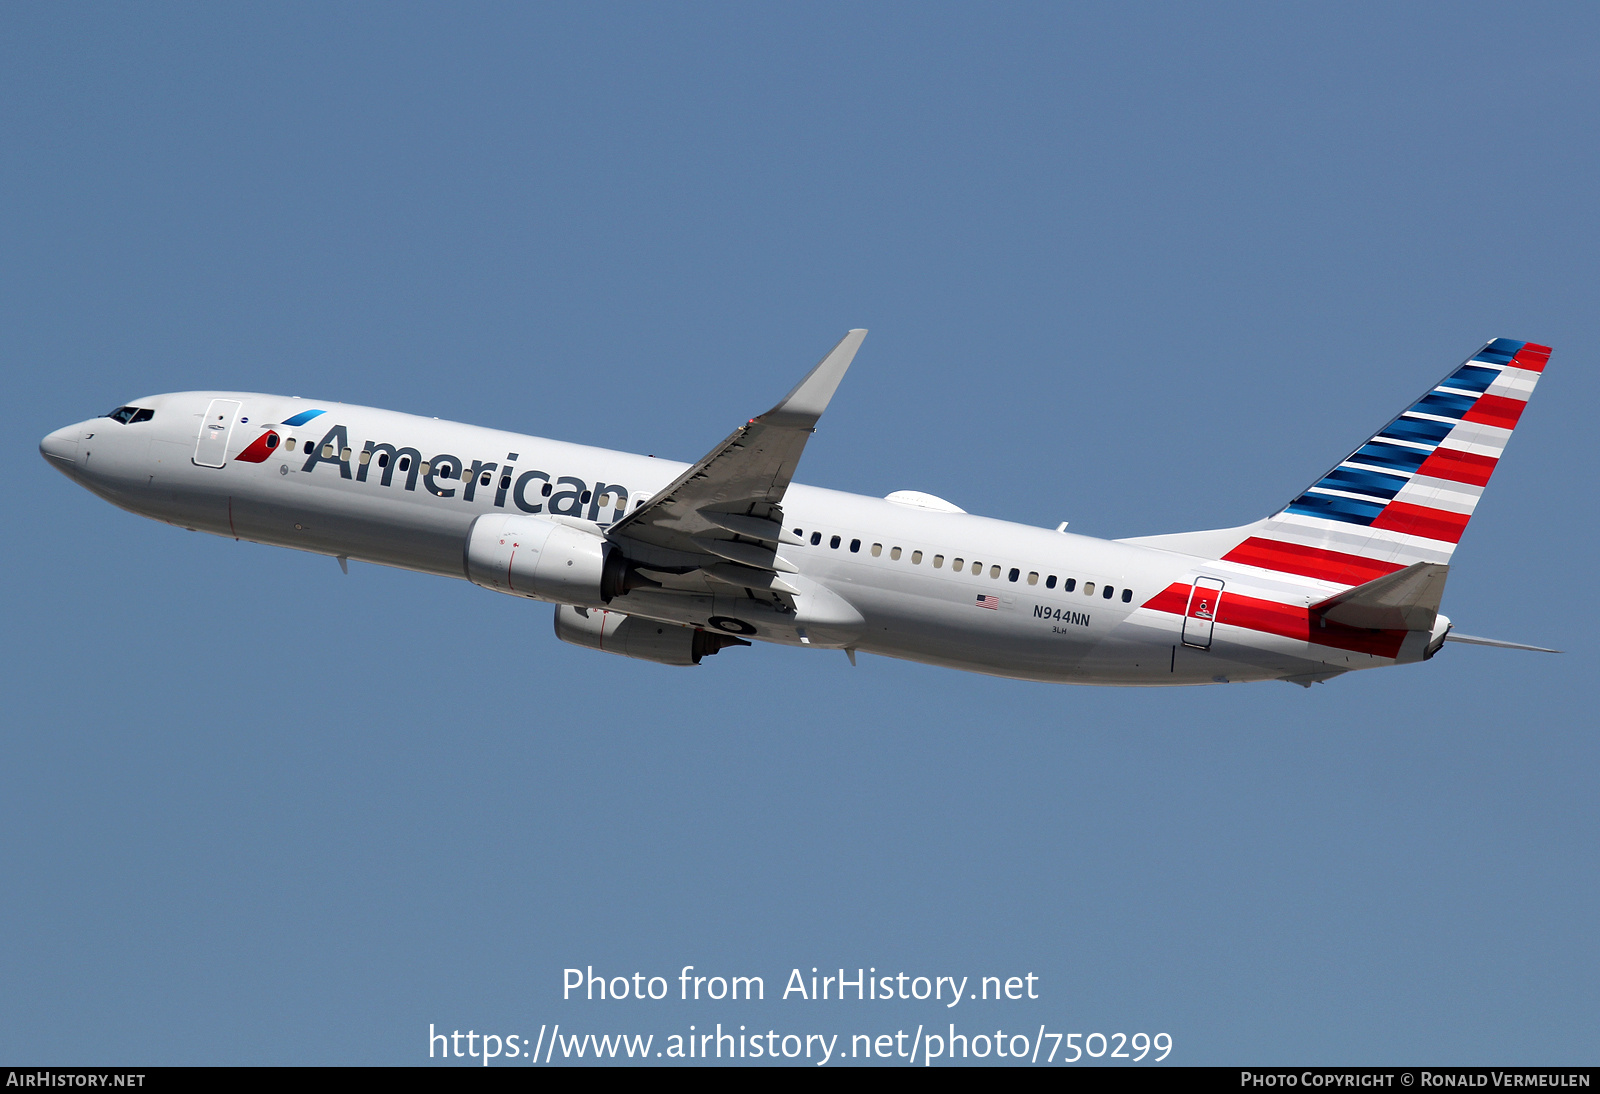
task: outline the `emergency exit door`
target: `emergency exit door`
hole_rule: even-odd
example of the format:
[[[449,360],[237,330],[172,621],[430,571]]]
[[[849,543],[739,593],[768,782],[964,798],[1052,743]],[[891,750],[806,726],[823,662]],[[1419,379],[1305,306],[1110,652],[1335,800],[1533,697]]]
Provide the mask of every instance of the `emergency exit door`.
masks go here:
[[[1201,576],[1195,579],[1190,595],[1183,624],[1182,638],[1183,644],[1203,649],[1209,649],[1225,583],[1219,579]]]
[[[199,466],[219,468],[224,467],[228,443],[241,404],[238,400],[214,399],[210,403],[200,426],[193,462]]]

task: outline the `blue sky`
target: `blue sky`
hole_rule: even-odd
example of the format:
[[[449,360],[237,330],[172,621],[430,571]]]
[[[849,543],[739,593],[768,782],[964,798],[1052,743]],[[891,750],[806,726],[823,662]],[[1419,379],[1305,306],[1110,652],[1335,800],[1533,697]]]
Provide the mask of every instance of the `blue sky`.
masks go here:
[[[1236,5],[122,6],[12,5],[0,12],[0,340],[12,408],[0,451],[18,474],[5,545],[0,767],[0,1058],[41,1063],[411,1063],[425,1061],[427,1025],[533,1036],[540,1026],[664,1035],[718,1022],[845,1035],[944,1022],[1059,1032],[1168,1031],[1183,1063],[1593,1063],[1600,907],[1592,581],[1597,256],[1596,13],[1587,5]],[[113,509],[55,474],[35,453],[45,432],[152,392],[240,387],[357,402],[690,460],[775,399],[851,326],[873,330],[800,466],[801,480],[871,494],[925,489],[978,513],[1112,537],[1238,524],[1270,513],[1490,336],[1546,342],[1557,351],[1453,564],[1445,609],[1463,631],[1564,648],[1561,658],[1454,646],[1426,665],[1350,676],[1304,692],[1278,683],[1138,692],[1013,683],[886,660],[754,647],[680,671],[558,644],[545,609],[454,582],[181,532]],[[771,999],[793,967],[1040,976],[1040,998],[960,1015],[919,1003],[809,1005]],[[767,978],[763,1005],[562,1002],[562,968],[674,975],[682,965]]]

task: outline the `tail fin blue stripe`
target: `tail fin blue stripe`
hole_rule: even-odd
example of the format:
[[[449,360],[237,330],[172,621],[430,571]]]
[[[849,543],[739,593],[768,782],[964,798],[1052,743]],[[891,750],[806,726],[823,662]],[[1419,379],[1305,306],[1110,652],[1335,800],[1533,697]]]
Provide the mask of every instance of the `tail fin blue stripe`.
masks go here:
[[[1287,507],[1288,512],[1306,516],[1317,517],[1355,524],[1368,525],[1384,510],[1386,503],[1377,501],[1368,502],[1350,498],[1308,493],[1303,494]]]
[[[1452,423],[1410,418],[1403,415],[1380,433],[1378,437],[1386,437],[1428,445],[1435,445],[1451,432],[1454,427]]]
[[[1331,472],[1316,484],[1317,487],[1365,494],[1386,499],[1392,498],[1410,481],[1407,477],[1342,466]]]
[[[1469,364],[1463,366],[1450,376],[1441,386],[1483,392],[1500,376],[1499,370]]]
[[[1365,445],[1350,457],[1350,461],[1407,472],[1415,471],[1428,456],[1429,452],[1419,449],[1396,445],[1374,440]]]
[[[1475,396],[1461,395],[1438,391],[1434,391],[1419,401],[1412,409],[1418,412],[1459,419],[1467,413],[1477,401]]]

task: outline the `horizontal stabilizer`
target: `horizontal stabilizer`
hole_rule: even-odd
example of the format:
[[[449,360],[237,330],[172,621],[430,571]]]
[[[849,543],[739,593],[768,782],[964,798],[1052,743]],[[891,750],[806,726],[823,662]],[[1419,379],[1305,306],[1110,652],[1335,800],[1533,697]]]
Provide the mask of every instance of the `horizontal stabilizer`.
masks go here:
[[[1517,649],[1538,652],[1563,653],[1564,651],[1529,645],[1462,634],[1451,630],[1446,636],[1446,641],[1500,648]]]
[[[1438,613],[1449,568],[1446,564],[1421,562],[1352,588],[1311,606],[1311,611],[1329,621],[1355,627],[1386,630],[1431,631]]]

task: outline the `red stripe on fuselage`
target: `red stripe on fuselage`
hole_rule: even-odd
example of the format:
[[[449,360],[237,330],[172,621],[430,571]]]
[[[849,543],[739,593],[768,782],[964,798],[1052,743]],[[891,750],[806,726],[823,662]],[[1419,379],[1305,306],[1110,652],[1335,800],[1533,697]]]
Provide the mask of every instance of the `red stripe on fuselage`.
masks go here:
[[[1506,429],[1514,429],[1521,414],[1527,405],[1525,400],[1512,399],[1494,395],[1484,394],[1479,397],[1473,406],[1461,419],[1464,422],[1484,424]]]
[[[1275,635],[1317,645],[1388,658],[1396,658],[1407,632],[1392,630],[1370,630],[1324,621],[1313,616],[1307,606],[1286,604],[1246,596],[1224,590],[1216,611],[1216,623]],[[1145,603],[1143,607],[1179,616],[1185,614],[1191,589],[1190,584],[1174,583]]]
[[[1496,458],[1442,447],[1435,450],[1416,471],[1417,476],[1437,478],[1478,486],[1486,486],[1498,462]]]
[[[1471,516],[1469,515],[1392,500],[1371,524],[1374,529],[1390,530],[1430,539],[1452,543],[1458,542]]]
[[[1358,585],[1401,569],[1403,565],[1335,551],[1256,537],[1251,537],[1225,555],[1222,560],[1287,573],[1350,585]]]

